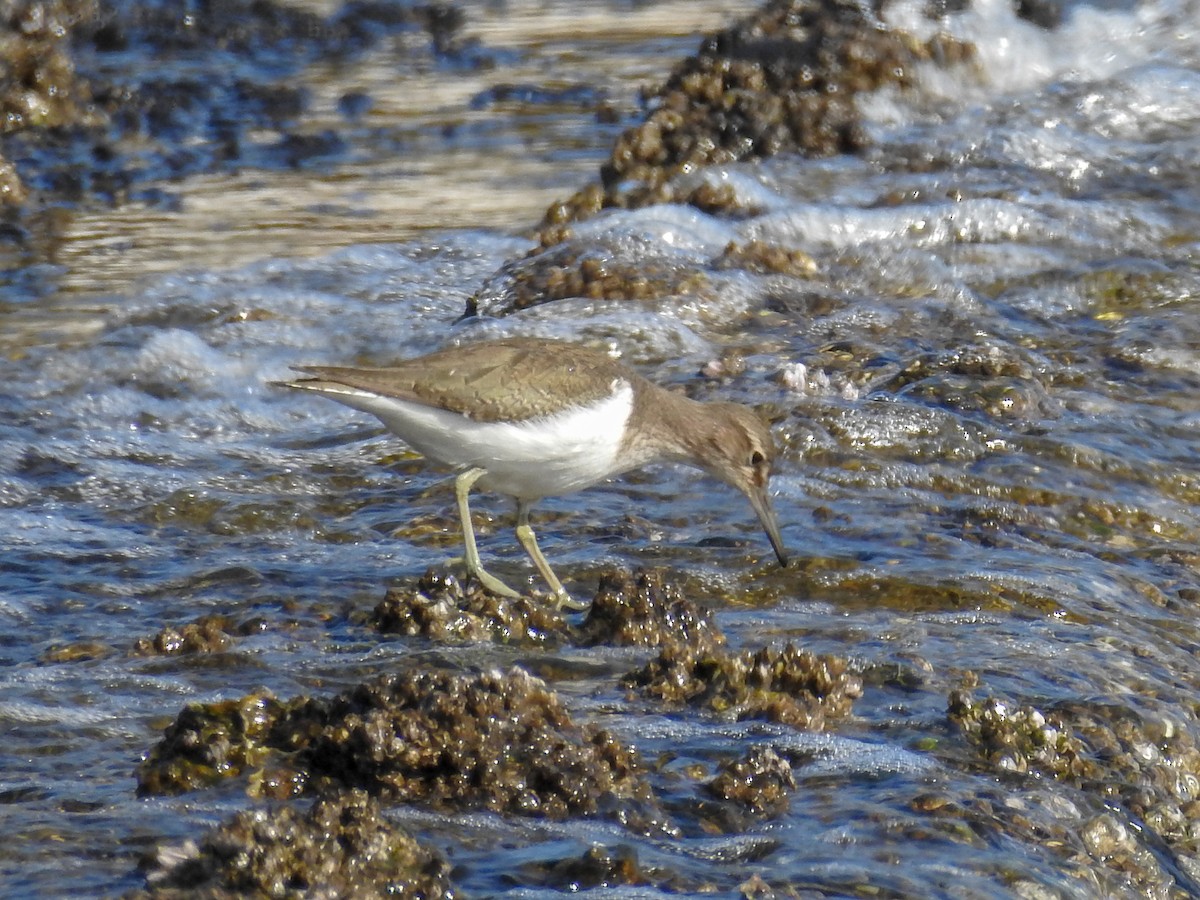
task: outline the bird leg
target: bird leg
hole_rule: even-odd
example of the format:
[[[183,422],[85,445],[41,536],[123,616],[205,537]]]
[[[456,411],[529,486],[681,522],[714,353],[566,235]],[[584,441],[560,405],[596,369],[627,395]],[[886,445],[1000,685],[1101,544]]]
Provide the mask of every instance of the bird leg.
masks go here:
[[[463,472],[455,479],[455,491],[465,547],[466,566],[469,574],[479,581],[486,589],[500,596],[511,598],[520,598],[521,594],[484,570],[479,557],[471,520],[468,498],[469,490],[486,472],[484,468],[474,467]]]
[[[564,588],[541,552],[532,528],[529,523],[529,503],[518,499],[516,535],[519,541],[554,594],[558,606],[565,606],[571,609],[586,609],[588,604],[573,600]]]

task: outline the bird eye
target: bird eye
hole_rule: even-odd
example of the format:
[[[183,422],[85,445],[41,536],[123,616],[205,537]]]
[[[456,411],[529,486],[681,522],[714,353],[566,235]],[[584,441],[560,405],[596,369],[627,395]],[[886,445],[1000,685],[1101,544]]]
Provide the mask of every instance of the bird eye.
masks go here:
[[[751,466],[757,467],[765,462],[765,455],[760,451],[756,450],[751,453],[750,462]]]

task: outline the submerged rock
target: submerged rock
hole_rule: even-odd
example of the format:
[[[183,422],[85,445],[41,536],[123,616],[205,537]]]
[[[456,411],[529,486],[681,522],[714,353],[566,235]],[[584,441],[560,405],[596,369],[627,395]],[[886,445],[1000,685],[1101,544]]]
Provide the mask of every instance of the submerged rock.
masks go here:
[[[164,656],[222,652],[233,647],[235,634],[244,633],[243,628],[235,623],[231,617],[219,615],[207,615],[181,626],[166,626],[152,638],[139,638],[135,643],[131,653],[138,656]]]
[[[494,641],[504,643],[541,645],[564,637],[567,629],[565,616],[547,601],[530,596],[515,598],[500,597],[474,583],[465,589],[457,577],[442,575],[430,569],[413,588],[391,588],[368,619],[369,624],[382,633],[421,637],[442,642]]]
[[[620,646],[640,646],[659,647],[670,642],[681,642],[710,651],[725,645],[725,638],[706,609],[700,608],[685,597],[681,588],[659,574],[639,570],[632,575],[624,572],[610,572],[602,576],[598,590],[578,635],[580,643],[587,645],[606,644]]]
[[[611,570],[601,574],[596,594],[581,625],[573,628],[562,611],[554,608],[547,599],[529,595],[511,599],[498,596],[475,584],[465,588],[457,578],[428,571],[413,588],[391,588],[365,621],[382,633],[403,635],[450,643],[483,641],[530,646],[561,644],[659,647],[673,641],[708,647],[724,646],[725,639],[708,611],[689,600],[679,585],[663,573],[638,571]]]
[[[679,63],[663,85],[646,96],[652,112],[617,140],[608,163],[601,170],[601,184],[588,186],[569,199],[550,208],[544,222],[548,234],[561,233],[561,224],[586,219],[607,207],[631,208],[666,202],[691,202],[708,211],[721,207],[721,198],[707,188],[694,196],[695,188],[683,187],[682,197],[670,183],[673,177],[709,166],[791,152],[819,156],[857,152],[868,143],[855,95],[889,86],[904,88],[913,84],[915,65],[928,60],[948,67],[972,59],[973,48],[942,34],[925,41],[883,24],[870,6],[848,0],[773,0],[736,24],[704,39],[696,55]]]
[[[1148,894],[1167,896],[1172,887],[1200,894],[1200,882],[1171,859],[1175,853],[1194,860],[1198,849],[1195,826],[1200,784],[1200,751],[1190,730],[1169,718],[1152,716],[1115,703],[1066,702],[1044,711],[1030,705],[1008,703],[996,697],[977,699],[967,691],[955,691],[949,696],[948,715],[975,751],[999,772],[1052,778],[1092,797],[1106,810],[1090,816],[1080,807],[1079,818],[1066,824],[1095,862],[1140,886]]]
[[[789,808],[791,795],[797,787],[790,763],[769,746],[752,747],[742,757],[723,762],[717,775],[704,785],[704,791],[711,799],[701,804],[698,815],[707,831],[727,834],[743,832],[752,827],[756,820],[783,815]]]
[[[383,676],[329,700],[313,699],[292,711],[282,727],[288,743],[300,747],[298,762],[323,781],[363,787],[372,793],[441,810],[486,809],[509,814],[555,818],[596,813],[604,806],[622,806],[630,801],[651,799],[637,754],[600,729],[575,724],[555,693],[540,680],[517,668],[475,675],[428,671]]]
[[[761,718],[811,730],[824,730],[829,719],[847,715],[862,692],[862,679],[849,671],[846,659],[835,656],[819,656],[790,644],[781,649],[765,648],[733,654],[723,650],[704,650],[682,645],[669,645],[647,666],[626,676],[625,683],[645,694],[675,705],[697,706],[734,720]]]
[[[533,251],[526,257],[508,262],[486,282],[468,302],[465,316],[501,315],[555,300],[577,297],[599,300],[644,300],[673,295],[699,295],[715,289],[697,260],[674,250],[660,242],[639,241],[635,250],[625,238],[600,235],[577,241],[573,240]]]
[[[358,790],[316,800],[306,811],[289,806],[256,809],[240,812],[199,839],[177,848],[161,849],[147,867],[147,889],[125,895],[130,900],[145,898],[323,897],[402,898],[409,900],[446,900],[456,896],[449,880],[450,865],[441,855],[420,845],[405,830],[388,821],[377,801]]]
[[[611,888],[623,886],[654,884],[655,873],[646,871],[639,863],[636,852],[630,845],[620,845],[614,848],[595,845],[579,856],[521,866],[521,883],[528,887],[541,887],[573,894],[593,888]]]
[[[215,784],[262,764],[268,757],[274,745],[273,730],[285,711],[285,706],[267,691],[246,695],[236,700],[187,705],[165,730],[163,737],[149,752],[136,771],[138,796],[182,793]]]
[[[602,729],[575,723],[555,693],[540,680],[517,668],[508,671],[469,675],[429,669],[384,675],[331,698],[300,698],[283,704],[266,694],[252,694],[237,701],[187,706],[137,770],[139,795],[183,792],[238,775],[251,775],[248,791],[278,797],[353,786],[394,802],[412,802],[443,811],[486,809],[507,814],[553,818],[604,813],[642,830],[656,828],[657,814],[638,754]]]

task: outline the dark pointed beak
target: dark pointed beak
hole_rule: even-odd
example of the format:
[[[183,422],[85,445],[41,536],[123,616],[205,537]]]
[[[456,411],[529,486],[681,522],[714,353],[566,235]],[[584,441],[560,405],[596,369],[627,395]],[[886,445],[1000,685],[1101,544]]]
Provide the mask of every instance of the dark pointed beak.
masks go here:
[[[781,566],[785,568],[788,564],[788,554],[782,540],[779,524],[765,487],[753,487],[746,493],[770,541]]]

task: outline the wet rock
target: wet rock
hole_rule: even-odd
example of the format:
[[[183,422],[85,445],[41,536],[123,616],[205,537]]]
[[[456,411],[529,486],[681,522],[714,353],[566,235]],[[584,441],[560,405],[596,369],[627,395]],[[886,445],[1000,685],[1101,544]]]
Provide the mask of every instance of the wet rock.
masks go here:
[[[754,747],[742,758],[722,764],[719,774],[706,785],[707,794],[719,800],[731,802],[756,816],[775,816],[787,811],[790,793],[797,788],[791,765],[771,747]]]
[[[630,242],[602,237],[576,241],[565,234],[560,236],[564,242],[547,249],[538,248],[525,258],[508,263],[492,276],[468,302],[464,316],[498,316],[554,300],[576,297],[597,300],[645,300],[674,295],[697,295],[709,288],[708,279],[696,261],[659,242],[645,241]]]
[[[998,342],[958,346],[935,354],[923,355],[911,361],[891,377],[878,383],[879,388],[894,391],[903,398],[953,409],[962,413],[982,413],[994,419],[1042,419],[1057,416],[1059,410],[1040,374],[1038,367],[1025,351]]]
[[[18,206],[24,203],[27,198],[27,192],[18,172],[12,162],[0,154],[0,206]]]
[[[39,660],[44,663],[68,663],[88,661],[106,658],[115,652],[113,647],[100,642],[84,640],[50,646],[39,656]]]
[[[776,900],[780,895],[762,876],[756,873],[738,886],[738,894],[745,900]],[[794,891],[789,891],[785,893],[794,893]]]
[[[553,818],[596,813],[600,807],[650,799],[637,756],[604,731],[576,724],[546,684],[519,669],[474,675],[427,671],[382,677],[330,700],[311,700],[294,710],[283,728],[289,744],[303,748],[297,760],[322,781],[358,786],[387,797],[443,810],[483,808],[502,813]]]
[[[644,885],[654,883],[652,874],[643,871],[634,848],[628,845],[620,845],[614,848],[593,845],[580,857],[523,865],[520,872],[520,883],[527,887],[540,887],[573,894],[594,888],[611,888],[624,885]]]
[[[710,653],[724,646],[725,638],[712,620],[710,613],[686,599],[678,585],[665,580],[661,574],[639,570],[632,575],[625,572],[609,572],[602,576],[597,594],[579,631],[579,642],[585,645],[608,644],[618,646],[643,646],[658,647],[673,642],[681,642]]]
[[[175,794],[213,785],[259,765],[268,757],[273,745],[272,730],[284,712],[284,706],[266,691],[247,695],[237,700],[188,705],[165,730],[163,737],[149,752],[136,771],[138,796]]]
[[[79,22],[95,20],[97,5],[93,0],[74,2],[67,0],[23,0],[0,7],[0,56],[5,62],[0,79],[0,133],[31,127],[49,128],[75,122],[84,116],[90,95],[86,82],[77,78],[70,52],[70,35]]]
[[[1191,730],[1168,717],[1158,717],[1115,704],[1071,702],[1047,712],[1028,705],[1010,704],[996,698],[977,699],[966,691],[955,691],[949,697],[949,718],[988,764],[1000,770],[1049,776],[1087,793],[1108,807],[1128,811],[1121,817],[1105,814],[1072,824],[1093,859],[1150,890],[1153,886],[1178,880],[1199,891],[1200,884],[1182,871],[1162,871],[1163,854],[1154,852],[1132,832],[1147,833],[1173,851],[1193,856],[1197,849],[1195,821],[1200,813],[1196,799],[1200,782],[1200,749]]]
[[[797,248],[787,248],[757,240],[752,240],[742,244],[732,243],[726,246],[722,254],[714,263],[714,269],[735,269],[760,274],[784,274],[799,278],[811,277],[817,273],[816,261],[809,254]]]
[[[678,250],[665,242],[639,239],[626,234],[577,237],[567,229],[552,234],[556,245],[538,247],[524,258],[507,264],[494,274],[468,302],[464,315],[501,316],[549,301],[570,298],[641,301],[676,296],[704,298],[720,290],[720,278],[709,274],[737,270],[760,275],[787,276],[786,280],[811,277],[816,271],[815,261],[807,254],[758,241],[728,244],[718,256],[708,260]]]
[[[181,626],[166,626],[152,638],[139,638],[135,643],[131,653],[138,656],[164,656],[224,652],[234,645],[234,636],[240,630],[231,617],[220,615],[208,615]]]
[[[979,413],[991,419],[1040,420],[1057,414],[1057,407],[1047,392],[1034,382],[1007,378],[993,379],[982,382],[965,377],[945,376],[933,376],[905,389],[901,395],[908,399],[952,409],[963,414]]]
[[[1073,736],[1060,717],[1053,715],[1048,717],[1038,710],[1027,706],[1014,707],[993,697],[978,702],[969,693],[957,691],[950,694],[949,711],[951,719],[992,765],[999,769],[1024,774],[1031,769],[1060,778],[1093,777],[1097,773],[1082,742]]]
[[[162,851],[147,866],[147,889],[126,894],[129,900],[145,898],[326,897],[397,898],[436,900],[455,896],[449,877],[450,865],[435,851],[422,847],[408,833],[388,820],[377,801],[358,790],[316,800],[306,812],[289,806],[248,810],[208,832],[197,842]]]
[[[704,378],[718,381],[743,375],[747,369],[745,356],[739,348],[731,347],[722,347],[720,357],[710,360],[702,366],[699,372]]]
[[[786,364],[774,375],[773,380],[790,393],[803,397],[834,396],[849,400],[857,399],[868,392],[871,382],[878,379],[880,368],[890,367],[888,362],[875,355],[872,349],[864,347],[850,347],[842,342],[819,348],[806,355],[807,362],[794,361]],[[776,293],[767,297],[767,307],[773,311],[781,311],[791,316],[823,316],[824,298],[820,291],[787,291],[785,295]]]
[[[670,704],[696,706],[733,720],[761,718],[811,730],[823,730],[829,719],[847,715],[862,692],[862,678],[848,671],[846,660],[835,656],[819,656],[790,644],[781,649],[767,648],[732,654],[722,649],[705,650],[672,643],[642,669],[625,676],[626,685]]]
[[[643,831],[662,827],[639,757],[604,730],[575,724],[552,690],[520,669],[471,675],[425,670],[385,675],[331,698],[299,698],[283,703],[266,694],[253,694],[234,702],[187,706],[137,771],[139,795],[182,792],[248,773],[250,791],[276,797],[354,787],[391,801],[417,803],[439,810],[489,809],[499,813],[554,818],[601,813]]]
[[[382,633],[421,637],[440,642],[490,641],[528,645],[540,645],[565,638],[568,624],[561,612],[553,608],[549,601],[527,596],[514,599],[500,597],[475,584],[466,590],[455,576],[442,575],[431,569],[418,582],[414,590],[403,588],[391,588],[370,615],[369,624]]]
[[[1018,17],[1047,30],[1051,30],[1061,25],[1065,14],[1064,3],[1059,0],[1013,0],[1014,11]]]
[[[705,39],[698,54],[680,63],[665,83],[647,99],[653,109],[644,121],[619,137],[597,184],[591,184],[547,211],[539,235],[540,249],[502,269],[468,304],[465,315],[502,316],[538,303],[570,297],[633,300],[682,295],[701,298],[719,288],[708,272],[733,269],[806,279],[816,268],[808,255],[754,243],[729,247],[718,259],[704,261],[670,256],[656,241],[639,250],[576,238],[570,226],[609,208],[636,208],[669,203],[686,204],[713,215],[740,217],[760,212],[747,207],[732,187],[696,176],[705,167],[793,151],[821,155],[858,151],[866,141],[855,102],[855,93],[911,83],[914,64],[933,59],[948,66],[971,54],[949,52],[944,35],[925,44],[883,26],[863,5],[852,0],[774,0],[740,23]]]
[[[829,405],[816,409],[812,419],[832,441],[832,458],[847,469],[862,473],[877,471],[882,467],[871,455],[927,462],[953,460],[961,467],[985,455],[992,433],[988,423],[980,423],[936,405],[922,405],[907,403],[891,403],[875,408],[865,403],[840,408]]]
[[[286,76],[311,62],[351,58],[392,35],[423,29],[429,34],[428,52],[474,65],[487,63],[460,35],[465,16],[460,10],[441,3],[415,6],[366,2],[348,2],[326,14],[301,5],[260,0],[235,0],[187,7],[151,2],[100,4],[92,0],[23,0],[0,9],[0,54],[6,62],[0,77],[0,131],[15,138],[5,146],[8,158],[22,160],[22,176],[39,191],[27,191],[9,165],[0,159],[0,204],[19,205],[34,200],[121,202],[131,197],[167,203],[171,200],[145,185],[236,164],[298,165],[349,152],[351,142],[339,132],[317,131],[307,120],[309,95]],[[113,65],[112,55],[119,52],[135,62]],[[30,227],[47,227],[34,218]]]
[[[888,385],[894,390],[937,374],[951,374],[977,379],[1002,378],[1027,379],[1034,376],[1033,367],[1024,357],[1023,351],[1009,345],[997,343],[959,345],[932,355],[926,354],[910,362]]]
[[[923,43],[909,35],[883,26],[870,7],[847,0],[774,0],[733,26],[706,38],[696,55],[678,64],[663,86],[649,93],[650,115],[618,139],[598,185],[590,186],[546,212],[545,227],[585,219],[608,207],[633,208],[661,202],[696,202],[704,209],[721,204],[720,198],[677,196],[670,183],[673,177],[705,166],[792,152],[821,156],[857,151],[867,143],[854,95],[892,85],[904,88],[912,83],[914,66],[925,59],[948,65],[971,57],[970,49],[942,35]]]
[[[367,618],[367,623],[383,633],[419,637],[440,642],[486,641],[527,646],[574,643],[578,645],[659,646],[675,641],[713,648],[723,646],[725,639],[707,611],[687,599],[679,586],[658,572],[614,570],[603,573],[586,617],[578,628],[572,628],[561,611],[553,608],[548,598],[528,596],[512,599],[497,596],[474,584],[465,589],[456,577],[429,570],[413,588],[391,588]]]
[[[1129,853],[1137,850],[1137,843],[1127,827],[1113,816],[1105,814],[1093,818],[1080,829],[1080,835],[1090,854],[1096,858],[1110,858],[1122,852]]]
[[[653,109],[641,124],[625,132],[617,141],[599,180],[548,210],[539,233],[540,248],[526,259],[509,264],[469,301],[464,315],[502,316],[538,303],[569,297],[634,300],[680,295],[702,298],[714,288],[708,271],[745,267],[754,273],[810,277],[815,269],[807,255],[754,244],[728,248],[716,261],[679,260],[651,244],[641,252],[576,239],[570,226],[609,208],[636,208],[669,203],[687,204],[710,214],[738,217],[752,214],[731,186],[696,177],[703,167],[797,151],[819,156],[858,151],[866,142],[854,95],[890,85],[909,86],[916,63],[933,60],[943,65],[956,65],[972,54],[943,34],[925,43],[886,27],[864,6],[851,0],[774,0],[740,23],[705,39],[698,54],[680,63],[665,84],[647,99]]]

